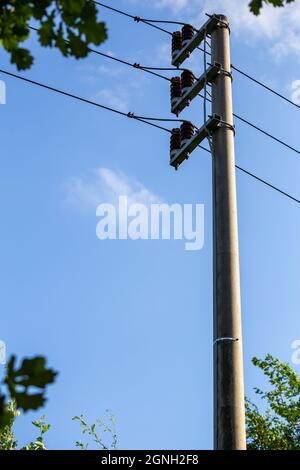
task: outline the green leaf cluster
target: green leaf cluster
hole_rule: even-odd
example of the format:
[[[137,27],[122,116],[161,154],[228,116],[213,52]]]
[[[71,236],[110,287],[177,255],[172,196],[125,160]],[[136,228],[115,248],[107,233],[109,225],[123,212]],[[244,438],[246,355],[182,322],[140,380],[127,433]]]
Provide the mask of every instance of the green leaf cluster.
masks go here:
[[[7,412],[8,420],[5,426],[0,427],[0,450],[10,451],[13,450],[17,450],[18,443],[15,439],[13,428],[16,419],[20,414],[16,407],[16,403],[13,399],[7,406]],[[35,427],[39,429],[39,435],[35,441],[30,443],[21,449],[22,450],[38,451],[47,450],[44,443],[44,436],[50,428],[50,424],[45,423],[45,416],[36,421],[32,421],[32,423]]]
[[[15,402],[11,401],[6,408],[6,415],[5,424],[0,427],[0,450],[15,450],[17,446],[17,442],[15,439],[13,431],[13,426],[16,418],[19,414],[16,408]]]
[[[24,358],[19,367],[16,364],[16,357],[12,356],[9,361],[6,369],[6,373],[1,383],[0,396],[0,428],[9,424],[10,414],[8,403],[13,401],[17,409],[21,409],[25,412],[29,410],[36,410],[44,405],[46,400],[45,395],[46,387],[50,384],[54,382],[57,374],[54,370],[46,367],[46,358],[38,356],[30,359]],[[2,390],[5,386],[8,393],[4,394]]]
[[[32,421],[33,425],[38,428],[40,433],[36,440],[37,441],[32,442],[22,449],[23,450],[38,451],[42,451],[47,450],[44,443],[44,436],[48,431],[50,429],[51,425],[46,423],[45,420],[45,416],[43,416],[37,421]]]
[[[117,433],[115,428],[116,422],[114,415],[108,410],[106,411],[108,418],[106,421],[98,418],[94,424],[89,425],[83,416],[84,415],[75,416],[71,419],[74,421],[78,421],[82,430],[82,435],[87,437],[95,443],[97,447],[103,450],[117,450],[118,441],[117,437]],[[76,441],[76,447],[82,450],[87,450],[90,444],[80,441]],[[102,439],[104,438],[98,433],[100,432],[104,435],[106,434],[110,439],[110,445]]]
[[[259,15],[261,10],[263,6],[263,4],[270,4],[274,6],[275,7],[282,7],[286,5],[287,4],[294,2],[296,0],[252,0],[249,5],[250,9],[255,15]]]
[[[96,4],[90,0],[3,0],[0,3],[0,41],[5,50],[10,54],[11,62],[17,66],[18,70],[24,70],[30,68],[34,61],[32,54],[27,48],[21,47],[22,43],[30,37],[30,21],[34,21],[37,26],[38,35],[40,44],[45,47],[55,47],[66,57],[84,58],[89,54],[89,44],[100,45],[107,37],[106,24],[98,20]]]
[[[258,388],[254,389],[256,394],[261,398],[266,406],[266,411],[263,413],[259,411],[258,407],[249,400],[246,401],[246,413],[247,433],[248,449],[265,450],[300,450],[300,379],[287,363],[283,363],[268,354],[264,360],[253,358],[253,364],[262,370],[267,378],[270,385],[270,390],[266,392]]]

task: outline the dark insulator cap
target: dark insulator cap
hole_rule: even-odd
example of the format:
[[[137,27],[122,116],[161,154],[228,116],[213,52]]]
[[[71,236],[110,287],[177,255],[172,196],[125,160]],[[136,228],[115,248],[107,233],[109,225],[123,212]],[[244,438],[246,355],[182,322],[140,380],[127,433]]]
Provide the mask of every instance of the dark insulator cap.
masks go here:
[[[184,70],[181,75],[181,80],[182,88],[188,88],[192,87],[195,81],[195,78],[194,73],[188,70]]]
[[[177,31],[172,34],[172,53],[173,53],[182,49],[182,35],[181,31]]]
[[[194,134],[194,130],[195,126],[189,121],[184,121],[181,126],[181,140],[186,140],[192,138]]]
[[[170,147],[170,151],[179,150],[181,146],[181,130],[178,128],[173,128],[171,132]]]
[[[188,41],[192,39],[194,35],[194,27],[191,25],[187,25],[189,24],[185,25],[184,25],[182,29],[182,41]]]
[[[177,98],[182,96],[182,89],[181,78],[179,77],[175,77],[171,79],[171,98]]]

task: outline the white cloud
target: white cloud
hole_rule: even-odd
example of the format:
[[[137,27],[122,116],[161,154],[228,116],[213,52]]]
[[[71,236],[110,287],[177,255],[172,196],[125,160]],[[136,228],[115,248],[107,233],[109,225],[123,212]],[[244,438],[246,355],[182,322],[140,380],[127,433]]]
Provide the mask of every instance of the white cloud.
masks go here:
[[[291,97],[292,101],[297,104],[300,105],[300,80],[294,80],[291,85],[292,96]]]
[[[144,96],[145,92],[145,84],[148,78],[138,70],[133,71],[128,68],[111,61],[106,61],[102,64],[98,65],[87,63],[78,65],[78,69],[80,73],[80,79],[89,85],[90,89],[89,98],[92,100],[111,107],[123,112],[130,111],[131,104],[135,98]],[[99,83],[103,86],[99,90]],[[108,54],[112,56],[113,52]]]
[[[129,108],[128,99],[128,94],[125,89],[117,88],[119,89],[102,89],[92,96],[92,99],[100,103],[101,104],[109,106],[118,110],[122,112],[128,112],[128,106]]]
[[[246,39],[250,31],[252,35],[250,39],[259,38],[271,39],[277,37],[280,23],[280,17],[284,11],[284,9],[277,9],[271,6],[265,6],[259,16],[253,15],[249,10],[249,0],[213,0],[211,1],[205,0],[203,5],[202,14],[206,12],[211,13],[222,13],[228,16],[233,32],[246,37]]]
[[[183,9],[188,7],[190,3],[194,3],[194,0],[141,0],[129,0],[130,3],[137,3],[135,4],[141,3],[150,5],[155,8],[161,9],[163,8],[167,8],[171,9],[174,13],[181,12]]]
[[[170,8],[175,12],[182,11],[182,9],[187,7],[189,3],[189,0],[152,0],[152,2],[156,7],[161,8],[169,7]]]
[[[126,73],[126,69],[115,64],[110,61],[99,65],[90,64],[88,63],[80,65],[78,68],[82,80],[87,83],[96,90],[90,94],[90,99],[111,107],[123,112],[128,112],[130,94],[130,90],[128,90],[128,86],[124,86],[124,77]],[[99,84],[104,82],[105,84],[103,88],[99,90]]]
[[[158,9],[167,9],[171,12],[172,20],[176,14],[176,19],[189,22],[199,27],[205,20],[205,13],[219,13],[226,14],[229,18],[233,34],[237,35],[246,42],[258,42],[264,41],[263,45],[268,47],[277,59],[292,53],[300,54],[300,2],[296,1],[287,5],[283,8],[275,8],[270,5],[264,5],[260,15],[258,17],[252,14],[249,10],[249,0],[204,0],[200,3],[199,0],[128,0],[132,3],[145,5],[145,3]],[[168,17],[167,12],[164,17]]]
[[[159,63],[165,64],[169,64],[171,56],[171,45],[170,41],[168,42],[164,42],[159,45],[153,58],[154,62]]]
[[[71,178],[66,182],[65,187],[66,194],[65,203],[68,205],[85,212],[95,211],[97,206],[102,203],[109,203],[117,205],[119,196],[127,196],[129,204],[141,203],[147,206],[152,203],[158,203],[162,202],[160,198],[147,188],[141,183],[129,178],[123,174],[107,168],[98,168],[88,177],[83,178],[75,177]]]
[[[124,69],[118,66],[119,65],[114,63],[110,60],[105,61],[100,65],[94,65],[87,62],[81,64],[77,67],[80,74],[80,77],[83,81],[94,84],[99,83],[99,79],[103,78],[103,76],[108,77],[112,77],[116,78],[120,76],[124,71]],[[107,54],[112,57],[112,54]]]

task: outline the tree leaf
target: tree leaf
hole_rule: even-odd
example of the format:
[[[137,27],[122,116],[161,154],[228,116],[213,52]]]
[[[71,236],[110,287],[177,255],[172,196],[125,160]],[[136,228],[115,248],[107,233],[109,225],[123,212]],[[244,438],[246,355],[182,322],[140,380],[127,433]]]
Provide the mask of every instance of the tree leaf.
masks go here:
[[[86,57],[90,52],[89,48],[91,44],[99,45],[108,38],[105,24],[98,20],[98,14],[97,7],[92,0],[13,0],[2,0],[0,4],[0,40],[4,48],[10,55],[11,61],[20,70],[25,70],[31,67],[34,59],[30,51],[20,46],[32,33],[29,28],[30,19],[35,19],[37,23],[37,30],[39,41],[42,47],[56,47],[65,57],[72,56],[78,59]]]
[[[57,374],[54,370],[46,368],[46,359],[43,357],[37,357],[30,359],[24,359],[19,368],[15,367],[16,357],[12,356],[8,363],[7,370],[7,375],[4,381],[7,385],[11,396],[16,402],[17,407],[22,409],[25,411],[32,409],[36,410],[45,404],[44,391],[46,386],[54,382]],[[41,393],[30,394],[31,387],[41,389]],[[18,391],[21,387],[22,391]]]

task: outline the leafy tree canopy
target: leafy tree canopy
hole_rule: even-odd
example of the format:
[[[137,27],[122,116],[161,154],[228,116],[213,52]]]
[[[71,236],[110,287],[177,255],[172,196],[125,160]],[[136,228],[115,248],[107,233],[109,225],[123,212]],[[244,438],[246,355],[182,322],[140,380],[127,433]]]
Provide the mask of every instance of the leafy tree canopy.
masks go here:
[[[13,428],[15,423],[16,418],[21,414],[17,409],[15,399],[7,405],[7,413],[8,419],[5,425],[0,428],[0,451],[4,450],[8,451],[17,450],[18,443],[15,439]],[[32,421],[32,424],[39,430],[39,434],[35,441],[31,442],[20,450],[38,451],[47,450],[44,443],[44,435],[47,433],[51,426],[45,422],[45,416],[43,416],[38,420]]]
[[[108,421],[103,420],[98,418],[94,424],[89,425],[83,415],[72,417],[73,421],[79,422],[83,435],[99,448],[102,450],[117,450],[118,439],[115,427],[116,421],[114,415],[107,409]],[[76,447],[81,450],[87,450],[89,447],[89,442],[76,441]],[[106,442],[102,437],[106,435]],[[102,431],[103,436],[100,435]]]
[[[116,421],[111,412],[107,411],[108,416],[108,420],[97,419],[94,424],[89,425],[82,415],[73,417],[73,421],[79,421],[81,429],[86,442],[78,441],[76,443],[76,449],[85,450],[89,449],[91,444],[95,448],[103,450],[117,450],[117,436],[115,428]],[[17,409],[15,399],[8,404],[6,409],[8,418],[5,425],[0,428],[0,451],[6,450],[7,451],[18,450],[18,443],[15,437],[14,430],[14,425],[16,420],[20,413]],[[39,451],[43,451],[47,450],[44,439],[51,426],[45,422],[45,416],[43,416],[38,420],[32,421],[32,424],[38,429],[39,433],[38,437],[33,441],[21,448],[20,450]]]
[[[246,415],[247,431],[248,449],[253,450],[300,450],[300,379],[287,363],[283,363],[269,355],[263,360],[253,358],[253,364],[261,369],[267,378],[271,387],[269,391],[265,392],[257,388],[254,389],[256,393],[264,402],[266,409],[264,412],[260,412],[257,406],[247,399],[246,405]]]
[[[256,15],[260,15],[259,14],[263,6],[263,4],[270,4],[274,6],[275,7],[282,7],[286,5],[287,4],[294,2],[296,0],[252,0],[249,5],[250,6],[250,10]]]
[[[105,23],[98,21],[96,4],[91,0],[1,0],[0,5],[0,40],[5,50],[10,54],[11,62],[17,66],[18,70],[25,70],[32,66],[34,59],[30,51],[19,46],[29,38],[31,30],[29,26],[33,20],[36,28],[40,44],[45,47],[54,47],[60,50],[65,57],[72,56],[78,59],[86,57],[89,52],[89,44],[100,45],[107,37]]]
[[[31,410],[36,410],[43,406],[46,400],[45,396],[45,392],[48,385],[54,383],[57,373],[53,370],[46,367],[46,360],[44,357],[24,358],[19,367],[16,364],[16,359],[13,355],[9,361],[6,369],[6,373],[0,385],[0,429],[10,424],[13,414],[11,409],[9,403],[13,402],[17,410],[20,409],[25,412]],[[6,394],[2,391],[6,387]]]

